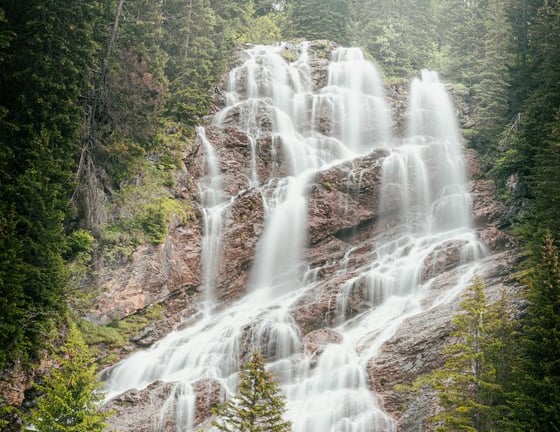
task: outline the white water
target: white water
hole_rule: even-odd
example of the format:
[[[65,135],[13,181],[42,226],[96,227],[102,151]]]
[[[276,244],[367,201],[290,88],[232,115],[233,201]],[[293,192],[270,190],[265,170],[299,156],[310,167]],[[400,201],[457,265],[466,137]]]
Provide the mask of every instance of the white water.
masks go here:
[[[205,294],[205,300],[211,304],[214,300],[214,290],[218,267],[220,259],[222,240],[223,215],[226,208],[225,194],[223,190],[219,159],[212,145],[208,140],[204,128],[198,126],[197,131],[197,139],[201,142],[205,158],[205,177],[202,178],[199,186],[203,215],[202,267],[202,281]]]
[[[260,188],[265,206],[265,224],[245,298],[216,313],[204,308],[192,323],[164,338],[150,349],[134,354],[114,368],[106,385],[107,399],[133,388],[143,388],[157,380],[178,383],[178,390],[171,396],[179,401],[177,431],[193,431],[194,405],[190,384],[205,377],[219,380],[231,395],[235,390],[242,348],[249,351],[257,347],[269,361],[268,368],[278,376],[287,398],[287,413],[295,432],[394,432],[394,422],[379,406],[367,380],[366,365],[406,318],[450,299],[460,291],[475,271],[476,260],[482,251],[470,227],[470,204],[459,136],[449,99],[435,73],[425,72],[411,84],[408,136],[399,144],[390,136],[391,124],[381,81],[373,64],[364,60],[360,50],[340,48],[333,53],[327,85],[321,89],[311,89],[308,45],[300,45],[300,59],[290,65],[280,57],[281,47],[256,47],[247,51],[248,61],[230,73],[226,108],[216,115],[215,125],[225,125],[235,109],[241,113],[238,126],[250,136],[252,155],[247,165],[248,186]],[[372,261],[351,273],[336,299],[338,331],[343,337],[342,343],[326,346],[316,363],[303,351],[303,336],[290,311],[298,299],[322,283],[303,260],[307,225],[307,190],[314,173],[344,159],[385,146],[394,148],[383,166],[382,208],[387,213],[396,207],[383,202],[397,202],[399,210],[379,222],[387,226],[386,234],[372,242]],[[223,209],[228,203],[222,191],[218,159],[202,128],[197,131],[206,155],[206,176],[201,182],[201,201],[204,208],[203,279],[208,299],[213,299],[222,241]],[[425,261],[432,252],[452,242],[460,242],[463,264],[455,287],[426,306],[431,281],[421,279]],[[285,176],[263,184],[256,173],[256,142],[264,132],[261,120],[263,112],[270,116],[273,144],[287,167]],[[354,289],[364,289],[371,308],[356,316],[346,316],[348,300]],[[344,276],[350,270],[342,260],[335,274]]]

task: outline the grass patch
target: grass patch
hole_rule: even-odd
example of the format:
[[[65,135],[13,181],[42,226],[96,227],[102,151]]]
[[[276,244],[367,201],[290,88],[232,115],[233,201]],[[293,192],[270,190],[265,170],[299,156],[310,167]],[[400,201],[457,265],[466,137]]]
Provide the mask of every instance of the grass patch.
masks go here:
[[[119,348],[125,346],[130,342],[130,338],[153,322],[164,318],[164,308],[159,304],[155,304],[135,314],[114,322],[106,326],[93,323],[83,319],[78,321],[78,326],[83,336],[86,343],[91,346],[99,345],[103,345],[109,348]]]

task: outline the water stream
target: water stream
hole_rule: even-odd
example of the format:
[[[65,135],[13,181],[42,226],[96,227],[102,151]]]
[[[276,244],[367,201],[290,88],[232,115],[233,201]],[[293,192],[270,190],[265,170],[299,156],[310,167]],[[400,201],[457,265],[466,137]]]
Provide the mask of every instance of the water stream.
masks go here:
[[[389,432],[397,430],[393,419],[380,408],[366,372],[367,364],[407,318],[450,299],[459,292],[476,270],[477,260],[484,253],[470,225],[471,209],[460,136],[450,100],[436,73],[426,71],[411,83],[407,132],[401,140],[391,136],[392,125],[380,75],[358,48],[340,48],[333,51],[328,68],[328,82],[322,88],[313,88],[308,44],[301,44],[297,61],[289,63],[281,57],[282,46],[258,46],[246,50],[247,60],[228,75],[227,106],[214,117],[214,126],[222,127],[234,109],[240,113],[237,127],[249,135],[252,156],[247,162],[247,187],[258,189],[264,199],[265,221],[245,297],[218,312],[203,308],[197,321],[171,333],[148,350],[136,353],[113,368],[105,388],[108,399],[133,388],[141,389],[158,380],[178,384],[172,398],[185,400],[177,405],[177,431],[195,431],[192,383],[209,378],[219,381],[230,395],[235,391],[242,353],[257,347],[268,360],[268,368],[277,375],[287,398],[287,413],[295,432]],[[340,343],[327,345],[317,359],[304,352],[303,335],[291,312],[295,303],[321,282],[303,259],[308,225],[308,188],[317,172],[382,147],[392,149],[384,161],[380,208],[390,201],[398,203],[399,212],[378,222],[387,228],[371,244],[372,261],[350,272],[344,260],[338,263],[336,276],[348,274],[335,299],[337,312],[335,331],[343,337]],[[223,193],[218,158],[202,127],[197,130],[206,157],[206,171],[200,187],[204,218],[202,269],[206,301],[213,301],[222,241],[224,210],[232,201]],[[459,245],[462,266],[456,283],[449,292],[427,302],[431,279],[423,273],[430,255],[450,244]],[[256,142],[265,132],[272,134],[272,144],[288,166],[283,176],[264,182],[256,173]],[[348,299],[357,288],[365,290],[365,298],[372,307],[356,316],[346,316]],[[272,119],[269,131],[264,131],[260,119],[264,112]]]

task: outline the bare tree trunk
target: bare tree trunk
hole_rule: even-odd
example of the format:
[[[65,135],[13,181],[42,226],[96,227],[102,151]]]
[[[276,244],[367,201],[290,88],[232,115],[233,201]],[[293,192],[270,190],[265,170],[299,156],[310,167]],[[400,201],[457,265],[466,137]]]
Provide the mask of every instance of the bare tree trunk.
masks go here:
[[[120,19],[125,0],[120,0],[116,11],[115,18],[111,35],[111,37],[107,51],[107,53],[103,63],[102,75],[103,83],[105,77],[108,65],[117,36],[118,32],[118,28]]]
[[[189,56],[190,32],[191,34],[192,20],[193,0],[190,0],[189,4],[188,23],[188,31],[185,44],[185,56],[184,60],[187,61]]]
[[[91,230],[95,237],[100,238],[101,234],[101,227],[105,220],[102,203],[104,195],[96,162],[96,154],[101,147],[98,135],[96,119],[102,107],[106,84],[106,75],[118,33],[120,19],[124,5],[125,0],[119,0],[115,15],[113,26],[106,54],[101,63],[100,75],[92,93],[85,119],[81,140],[81,151],[77,174],[77,186],[72,197],[73,202],[78,210],[81,224],[87,229]]]

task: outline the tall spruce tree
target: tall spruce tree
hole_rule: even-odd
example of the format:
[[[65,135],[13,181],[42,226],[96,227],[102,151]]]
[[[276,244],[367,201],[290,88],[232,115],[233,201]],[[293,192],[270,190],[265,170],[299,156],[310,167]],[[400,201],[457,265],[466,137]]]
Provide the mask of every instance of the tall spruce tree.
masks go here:
[[[512,63],[511,48],[513,37],[505,3],[501,0],[489,0],[484,19],[484,48],[483,55],[477,68],[479,70],[478,83],[474,86],[475,94],[477,118],[477,129],[484,141],[491,142],[495,140],[509,119],[509,86],[510,82],[509,69]]]
[[[427,385],[437,390],[439,395],[441,410],[429,420],[437,426],[435,430],[440,432],[463,431],[486,431],[493,430],[493,412],[497,399],[497,395],[501,395],[502,388],[496,377],[496,369],[491,360],[492,355],[497,356],[500,345],[496,344],[499,325],[495,320],[496,314],[489,314],[489,309],[484,291],[484,281],[479,277],[475,277],[468,288],[460,304],[461,312],[452,319],[456,329],[451,336],[458,340],[444,350],[447,358],[442,368],[418,379],[414,386],[418,388]]]
[[[220,430],[227,432],[290,432],[290,422],[284,420],[283,415],[285,408],[284,398],[281,394],[277,383],[269,372],[265,371],[264,358],[256,351],[250,360],[245,364],[240,372],[240,379],[237,393],[234,397],[214,411],[217,417],[212,424]]]
[[[528,281],[528,316],[520,337],[520,343],[522,350],[522,358],[516,384],[516,391],[513,395],[513,420],[510,430],[519,431],[528,431],[551,432],[560,430],[560,362],[559,358],[560,348],[560,256],[551,236],[546,235],[540,252],[533,261],[533,265]]]

